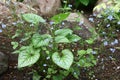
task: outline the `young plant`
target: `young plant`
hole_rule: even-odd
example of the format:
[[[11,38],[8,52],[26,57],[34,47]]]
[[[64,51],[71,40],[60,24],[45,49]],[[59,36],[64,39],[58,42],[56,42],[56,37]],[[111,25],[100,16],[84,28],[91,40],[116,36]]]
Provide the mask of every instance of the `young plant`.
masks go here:
[[[67,17],[69,13],[64,13],[62,14],[58,14],[51,18],[52,21],[54,21],[54,24],[52,25],[48,24],[48,26],[45,26],[47,30],[47,33],[42,33],[38,31],[40,30],[36,30],[36,32],[25,32],[23,36],[28,33],[29,35],[22,45],[20,42],[12,42],[13,48],[16,49],[14,53],[18,53],[18,68],[30,67],[31,66],[35,65],[37,66],[37,70],[35,71],[33,71],[33,78],[34,80],[45,79],[50,80],[48,79],[57,80],[62,80],[71,73],[76,79],[79,79],[80,73],[80,67],[90,67],[95,65],[96,63],[96,59],[92,53],[94,51],[90,48],[86,49],[86,50],[78,48],[76,51],[73,47],[70,47],[76,45],[74,44],[80,45],[81,41],[81,37],[80,37],[72,32],[74,31],[68,28],[59,28],[57,25]],[[39,29],[38,22],[43,22],[43,24],[47,24],[44,19],[37,15],[33,14],[23,14],[22,16],[24,20],[30,23],[34,24],[34,26],[38,29]],[[12,37],[15,38],[16,36]],[[30,33],[32,34],[29,34]]]
[[[99,27],[99,31],[102,31],[99,33],[103,36],[105,36],[109,38],[109,39],[112,38],[116,37],[117,36],[116,32],[119,32],[120,26],[119,28],[120,22],[120,6],[119,8],[120,5],[119,0],[113,0],[115,1],[111,3],[114,3],[110,6],[109,7],[108,9],[106,6],[102,13],[100,13],[100,16],[102,17],[98,18],[102,20],[98,26]],[[98,7],[95,7],[99,9],[101,8],[98,4]],[[108,33],[110,34],[105,34]]]
[[[73,5],[68,6],[68,1],[67,0],[63,0],[63,7],[59,9],[62,10],[60,11],[66,12],[70,11],[72,6]]]

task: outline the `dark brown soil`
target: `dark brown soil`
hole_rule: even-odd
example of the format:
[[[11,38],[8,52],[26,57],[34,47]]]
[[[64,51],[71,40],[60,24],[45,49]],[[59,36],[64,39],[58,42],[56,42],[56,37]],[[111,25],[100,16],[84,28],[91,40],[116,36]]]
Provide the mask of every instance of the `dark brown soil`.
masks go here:
[[[0,75],[0,80],[31,80],[30,77],[31,79],[31,75],[29,74],[27,74],[31,71],[27,69],[23,70],[18,70],[17,67],[17,55],[13,54],[12,53],[13,50],[11,44],[11,39],[8,38],[1,35],[0,38],[0,51],[4,53],[8,56],[8,65],[9,63],[8,69],[4,74]]]

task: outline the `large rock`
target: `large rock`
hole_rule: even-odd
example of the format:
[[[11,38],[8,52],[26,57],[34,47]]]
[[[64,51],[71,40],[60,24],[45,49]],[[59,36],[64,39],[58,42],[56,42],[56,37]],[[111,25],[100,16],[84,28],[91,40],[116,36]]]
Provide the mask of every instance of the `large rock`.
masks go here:
[[[40,14],[44,16],[51,16],[57,13],[57,12],[61,5],[61,0],[24,0],[24,3],[29,5],[33,7],[38,7],[39,11],[39,15]]]
[[[1,52],[0,53],[0,75],[6,71],[8,67],[8,57],[4,54]]]
[[[3,18],[8,17],[10,15],[10,11],[8,7],[6,7],[4,3],[0,2],[0,20]]]
[[[28,13],[33,13],[37,14],[38,13],[37,10],[36,10],[28,5],[24,4],[20,2],[14,2],[11,4],[15,5],[13,6],[15,10],[16,15],[17,14]]]
[[[18,15],[24,13],[33,13],[37,14],[37,10],[36,10],[28,5],[24,4],[20,2],[14,2],[16,1],[12,2],[8,2],[10,3],[6,2],[7,3],[3,2],[0,2],[0,20],[3,19],[8,18],[6,17],[11,16],[15,14]]]
[[[77,13],[70,13],[70,14],[66,19],[67,22],[69,22],[68,26],[71,26],[73,29],[77,26],[81,28],[80,30],[76,30],[75,32],[80,36],[83,38],[87,39],[92,37],[92,35],[98,35],[94,28],[94,25],[90,23],[86,17],[80,13],[79,14]],[[99,40],[101,38],[98,36],[95,38]],[[75,26],[75,24],[76,24],[76,25]],[[65,24],[65,26],[66,26],[66,25]],[[92,31],[91,32],[91,30],[92,30]]]

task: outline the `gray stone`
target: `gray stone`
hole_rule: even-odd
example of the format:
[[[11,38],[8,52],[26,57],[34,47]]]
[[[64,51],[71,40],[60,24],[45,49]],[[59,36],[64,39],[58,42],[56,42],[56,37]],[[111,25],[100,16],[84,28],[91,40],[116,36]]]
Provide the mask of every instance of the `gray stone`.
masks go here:
[[[83,14],[79,13],[80,14],[76,13],[70,13],[70,15],[66,18],[67,24],[63,25],[65,26],[69,26],[67,27],[72,26],[70,27],[74,29],[76,26],[77,26],[81,28],[81,30],[75,30],[75,34],[76,33],[80,36],[85,39],[91,38],[93,34],[94,35],[98,35],[97,37],[95,38],[98,40],[101,38],[99,36],[97,33],[94,28],[94,24],[91,24],[90,22]],[[92,31],[91,32],[91,30],[92,30]]]
[[[9,11],[8,7],[6,7],[4,3],[0,2],[0,20],[9,16],[10,14],[10,9]]]
[[[12,16],[15,11],[15,14],[19,15],[20,13],[20,15],[24,13],[33,13],[37,14],[38,12],[38,11],[28,5],[24,4],[20,2],[12,2],[8,4],[6,0],[6,3],[0,1],[0,21],[2,19],[6,19],[7,17]],[[13,9],[12,10],[12,8],[13,8]]]
[[[24,3],[30,5],[32,7],[38,7],[39,13],[40,15],[47,16],[52,16],[56,14],[61,5],[61,0],[24,0]]]

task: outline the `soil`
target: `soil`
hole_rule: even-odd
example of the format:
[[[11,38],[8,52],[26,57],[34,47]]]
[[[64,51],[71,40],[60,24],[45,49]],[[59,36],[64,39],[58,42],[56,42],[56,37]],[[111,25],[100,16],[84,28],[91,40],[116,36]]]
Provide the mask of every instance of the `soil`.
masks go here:
[[[98,80],[120,80],[120,49],[115,49],[115,52],[111,52],[110,49],[112,48],[116,48],[120,46],[120,37],[116,38],[119,40],[119,44],[117,44],[113,46],[109,46],[109,45],[104,47],[101,53],[99,54],[98,63],[94,68],[95,75]]]

